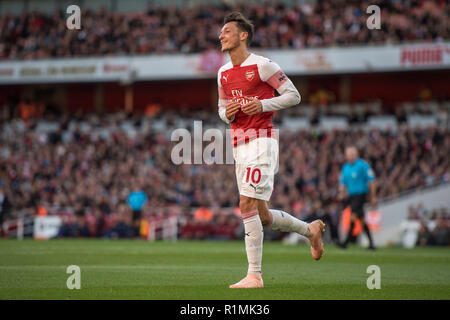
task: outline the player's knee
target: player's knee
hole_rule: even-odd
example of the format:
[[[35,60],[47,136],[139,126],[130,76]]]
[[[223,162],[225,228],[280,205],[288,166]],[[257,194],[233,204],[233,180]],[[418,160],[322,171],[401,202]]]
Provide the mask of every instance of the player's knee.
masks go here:
[[[256,209],[257,209],[257,204],[256,199],[250,198],[245,196],[241,196],[240,199],[240,204],[239,206],[242,213],[244,213],[252,211]]]
[[[264,226],[269,226],[271,222],[270,217],[268,217],[260,215],[261,224]]]

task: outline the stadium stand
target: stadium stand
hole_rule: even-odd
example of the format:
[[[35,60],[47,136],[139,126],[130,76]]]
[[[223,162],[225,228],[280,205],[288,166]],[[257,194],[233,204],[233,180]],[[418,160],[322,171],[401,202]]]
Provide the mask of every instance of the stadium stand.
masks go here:
[[[83,29],[67,33],[65,26],[66,13],[62,10],[49,14],[34,9],[17,15],[11,14],[0,15],[0,59],[40,59],[56,57],[74,57],[151,54],[158,53],[195,53],[218,47],[217,37],[225,14],[232,10],[242,10],[254,22],[256,31],[252,44],[252,48],[277,49],[298,49],[310,47],[327,47],[357,45],[394,44],[419,41],[426,42],[437,42],[450,38],[450,28],[448,24],[450,13],[450,5],[448,1],[377,1],[373,3],[379,5],[381,9],[383,32],[370,32],[366,27],[366,9],[367,5],[365,1],[353,1],[334,0],[326,1],[303,2],[292,6],[282,3],[269,5],[265,3],[245,4],[241,2],[233,4],[207,4],[201,3],[193,6],[183,7],[151,5],[146,11],[128,12],[111,11],[104,8],[83,11]]]
[[[130,192],[141,192],[148,198],[138,213],[154,227],[177,216],[179,237],[185,239],[234,239],[242,237],[234,165],[173,165],[170,158],[171,150],[170,132],[181,127],[191,129],[193,120],[202,120],[204,127],[224,127],[216,113],[203,104],[217,87],[215,81],[193,84],[182,92],[197,91],[206,84],[200,104],[193,95],[189,105],[181,105],[174,99],[168,107],[152,95],[143,95],[144,90],[171,92],[172,88],[166,83],[122,81],[112,84],[101,79],[94,84],[84,80],[87,86],[71,87],[64,81],[46,87],[46,78],[32,87],[24,77],[14,86],[4,82],[0,94],[0,222],[39,216],[61,216],[63,224],[58,233],[59,237],[132,237],[148,233],[133,222],[133,210],[127,202]],[[370,32],[366,27],[366,1],[280,1],[276,3],[232,1],[188,1],[192,6],[177,0],[175,5],[161,5],[160,1],[145,2],[144,11],[136,1],[101,1],[117,5],[104,7],[89,1],[84,1],[82,29],[67,32],[65,7],[54,10],[58,2],[50,3],[48,11],[38,7],[51,2],[0,1],[0,58],[3,62],[82,57],[150,56],[156,54],[184,55],[218,49],[218,36],[225,14],[233,10],[243,11],[256,25],[252,49],[294,50],[343,47],[420,43],[414,55],[421,56],[415,70],[428,67],[440,69],[449,51],[447,46],[428,49],[425,44],[441,44],[450,38],[450,1],[374,1],[381,9],[383,32]],[[377,198],[397,197],[403,193],[450,181],[450,116],[450,97],[444,83],[448,75],[437,72],[412,73],[408,78],[403,71],[391,83],[389,72],[376,78],[343,76],[302,81],[303,73],[297,73],[294,83],[309,86],[300,106],[286,110],[274,117],[274,124],[281,129],[280,165],[270,204],[308,222],[320,217],[334,225],[338,224],[341,208],[336,198],[339,170],[344,161],[343,148],[349,144],[356,144],[375,170],[378,184]],[[437,210],[435,224],[421,218],[418,244],[446,244],[442,229],[450,231],[448,209]],[[134,113],[117,112],[129,93],[134,93]],[[56,96],[69,105],[52,107],[43,102],[51,100]],[[16,7],[26,3],[32,7],[9,13],[7,6]],[[268,238],[279,239],[284,236],[278,232],[266,232]],[[5,66],[0,73],[9,77],[16,71]],[[431,51],[439,57],[438,61],[428,61]],[[399,66],[404,69],[408,61],[400,61]],[[391,85],[396,85],[397,92],[391,94]],[[414,81],[423,76],[425,84]],[[357,84],[375,89],[373,93]],[[47,98],[33,100],[34,95]],[[98,106],[101,113],[92,114]],[[344,93],[354,89],[355,95]],[[412,101],[403,101],[406,95]]]
[[[407,246],[411,247],[415,245],[424,246],[434,245],[439,246],[447,246],[450,242],[450,235],[449,220],[450,212],[448,207],[442,207],[432,210],[426,208],[422,202],[417,203],[417,204],[409,206],[408,211],[408,219],[402,223],[401,229],[403,230],[403,241]]]
[[[41,117],[22,119],[18,117],[4,119],[0,138],[1,178],[3,187],[11,205],[8,211],[9,219],[20,215],[34,215],[45,207],[45,214],[63,216],[63,225],[59,236],[91,236],[124,237],[136,236],[140,231],[132,225],[132,211],[126,200],[135,185],[149,197],[142,209],[142,216],[157,221],[172,216],[180,217],[180,236],[184,238],[233,239],[239,236],[239,221],[234,208],[238,205],[233,165],[173,165],[169,156],[174,142],[170,142],[170,133],[182,119],[191,127],[193,120],[204,120],[204,126],[221,126],[207,110],[190,111],[182,117],[170,111],[162,111],[148,118],[137,114],[113,113],[102,116],[90,114],[69,118],[47,112]],[[319,127],[306,130],[281,129],[280,144],[280,163],[271,204],[290,212],[307,221],[320,217],[336,220],[340,209],[336,200],[340,166],[344,163],[343,146],[352,143],[360,148],[362,157],[370,161],[378,179],[377,195],[380,199],[398,195],[405,191],[450,181],[450,160],[447,152],[450,148],[450,133],[442,126],[411,127],[400,123],[396,131],[373,128],[363,129],[359,125],[342,130],[319,130]],[[198,207],[208,207],[215,218],[203,221],[193,218]],[[277,117],[277,121],[282,127],[285,118],[291,121],[297,117]],[[413,108],[418,108],[419,103],[412,103]],[[226,221],[221,216],[233,217]],[[153,123],[161,124],[154,128]]]

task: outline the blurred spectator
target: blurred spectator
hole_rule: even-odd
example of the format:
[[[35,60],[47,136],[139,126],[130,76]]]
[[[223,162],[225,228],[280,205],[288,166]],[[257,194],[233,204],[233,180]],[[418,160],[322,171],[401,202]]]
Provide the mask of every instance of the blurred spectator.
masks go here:
[[[431,210],[426,209],[422,202],[420,202],[415,205],[408,206],[408,221],[417,221],[420,225],[420,226],[417,232],[417,245],[422,246],[436,245],[439,246],[446,246],[450,245],[450,241],[449,237],[450,231],[450,210],[446,207],[442,207],[437,209]]]
[[[25,11],[18,15],[4,14],[0,15],[0,58],[5,59],[41,59],[51,57],[130,55],[156,53],[195,53],[218,47],[218,36],[225,14],[235,10],[242,11],[255,25],[255,31],[252,47],[268,49],[300,49],[308,47],[331,47],[358,44],[387,44],[417,41],[431,42],[450,39],[450,31],[448,24],[450,5],[449,1],[398,1],[380,0],[375,3],[381,7],[382,25],[383,32],[374,32],[366,28],[366,10],[368,5],[367,1],[353,1],[331,0],[326,1],[303,2],[290,6],[279,3],[272,3],[200,4],[182,8],[167,6],[150,5],[146,12],[111,12],[103,8],[95,12],[88,10],[82,10],[82,29],[67,32],[65,20],[66,16],[63,10],[48,14],[36,11]]]
[[[139,235],[136,231],[132,223],[132,215],[128,208],[127,208],[125,204],[120,204],[118,208],[118,219],[115,225],[110,229],[106,232],[105,237],[110,238],[126,238],[135,237]]]
[[[235,232],[236,228],[239,223],[239,220],[233,215],[220,215],[219,217],[218,215],[218,220],[215,227],[213,239],[218,240],[232,240],[236,239],[235,236]]]
[[[0,237],[4,236],[3,235],[3,228],[2,228],[4,220],[6,217],[11,207],[11,205],[7,195],[6,194],[4,189],[2,180],[0,180]]]
[[[420,225],[420,230],[419,228],[418,234],[417,245],[421,246],[425,246],[432,245],[433,243],[433,239],[432,235],[429,231],[427,225],[422,221]]]
[[[332,242],[337,244],[339,241],[338,231],[339,219],[340,216],[337,205],[331,204],[333,205],[330,205],[327,211],[322,215],[321,216],[322,221],[325,223],[330,231],[330,235],[331,239]]]
[[[195,235],[195,221],[193,217],[192,216],[188,216],[185,221],[181,228],[181,239],[187,240],[192,239],[194,239]]]
[[[449,220],[447,216],[447,219],[441,218],[437,219],[436,227],[433,231],[433,236],[435,243],[435,245],[440,246],[448,246],[450,243],[449,233],[450,229]]]
[[[63,216],[64,227],[82,222],[72,218],[79,207],[84,208],[89,235],[126,237],[136,233],[137,226],[132,224],[134,208],[140,210],[144,219],[163,219],[167,214],[190,218],[187,226],[180,225],[181,235],[190,238],[203,238],[214,237],[217,230],[221,236],[230,236],[221,218],[215,221],[214,216],[226,215],[235,221],[234,209],[239,202],[233,165],[173,165],[170,158],[173,143],[169,135],[179,121],[184,120],[189,125],[194,120],[203,119],[205,126],[219,127],[223,124],[207,110],[186,111],[182,114],[163,109],[153,120],[144,119],[138,114],[128,117],[122,113],[102,115],[88,114],[70,118],[55,115],[56,131],[61,138],[53,142],[49,139],[51,132],[37,130],[41,119],[30,119],[27,127],[19,117],[13,118],[2,124],[0,134],[0,173],[3,183],[3,193],[7,195],[9,216],[16,218],[21,213],[36,214],[38,205],[43,207],[49,215]],[[378,179],[377,198],[395,197],[412,189],[423,188],[431,184],[450,181],[450,132],[442,127],[412,128],[402,126],[395,131],[372,129],[367,131],[358,128],[328,131],[304,130],[280,130],[280,149],[279,170],[275,178],[276,187],[271,198],[271,207],[294,213],[297,217],[307,222],[320,217],[336,223],[338,212],[336,199],[340,167],[345,160],[343,146],[354,143],[361,151],[361,156],[369,161]],[[137,126],[138,120],[162,123],[161,128],[145,125]],[[125,121],[134,123],[134,134],[130,134],[121,124]],[[420,218],[427,211],[420,207],[413,212]],[[206,220],[211,228],[195,221]],[[236,218],[239,229],[240,221]]]
[[[194,216],[195,220],[198,221],[204,221],[208,222],[212,220],[213,216],[213,214],[209,209],[204,206],[201,206],[195,211]]]
[[[64,223],[60,228],[58,236],[61,237],[88,237],[89,235],[89,230],[86,224],[85,219],[85,218],[82,212],[75,214],[75,221],[71,223]]]
[[[196,220],[195,223],[195,231],[194,235],[195,239],[203,240],[210,239],[213,237],[214,233],[214,226],[206,220]]]
[[[89,237],[90,235],[88,227],[86,223],[86,219],[83,211],[80,211],[80,212],[76,214],[76,222],[74,230],[74,236],[77,237]]]
[[[20,114],[20,116],[24,122],[26,122],[31,118],[41,118],[45,110],[45,105],[41,102],[37,103],[39,102],[32,101],[29,99],[25,99],[25,100],[20,102],[18,106]]]

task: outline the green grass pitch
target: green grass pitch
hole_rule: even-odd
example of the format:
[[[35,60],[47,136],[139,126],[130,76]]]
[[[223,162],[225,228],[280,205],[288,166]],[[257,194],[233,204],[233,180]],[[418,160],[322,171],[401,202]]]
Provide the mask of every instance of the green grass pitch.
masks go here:
[[[450,248],[419,248],[413,249],[391,248],[381,248],[374,252],[360,247],[351,247],[345,251],[330,245],[325,245],[325,253],[320,261],[313,260],[306,244],[288,245],[272,242],[264,242],[263,269],[264,289],[229,289],[228,285],[240,280],[246,273],[247,263],[243,241],[231,242],[149,242],[141,240],[54,240],[48,241],[18,240],[0,240],[0,299],[203,299],[416,299],[450,299]],[[65,284],[70,275],[65,272],[69,265],[78,265],[81,269],[81,290],[69,290]],[[381,270],[381,289],[369,290],[365,283],[369,276],[366,272],[368,265],[378,265]]]

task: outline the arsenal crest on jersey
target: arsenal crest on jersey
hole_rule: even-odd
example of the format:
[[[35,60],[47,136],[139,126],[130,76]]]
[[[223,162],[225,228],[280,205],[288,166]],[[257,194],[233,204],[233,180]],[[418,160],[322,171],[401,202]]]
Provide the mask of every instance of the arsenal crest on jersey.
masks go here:
[[[253,70],[247,70],[245,74],[246,75],[246,79],[249,81],[250,81],[254,78],[255,74],[255,71]]]

